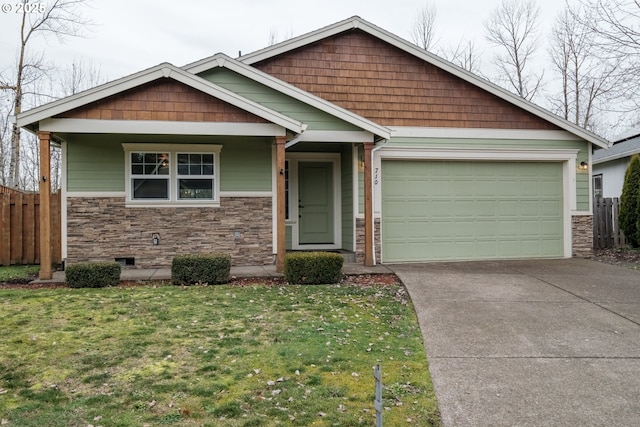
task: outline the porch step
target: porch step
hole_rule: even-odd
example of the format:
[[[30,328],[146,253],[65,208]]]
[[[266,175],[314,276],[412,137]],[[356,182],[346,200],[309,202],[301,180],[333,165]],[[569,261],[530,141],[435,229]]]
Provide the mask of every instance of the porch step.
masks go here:
[[[351,264],[356,262],[356,260],[355,253],[351,252],[345,252],[339,254],[342,255],[344,259],[344,263],[347,264]]]

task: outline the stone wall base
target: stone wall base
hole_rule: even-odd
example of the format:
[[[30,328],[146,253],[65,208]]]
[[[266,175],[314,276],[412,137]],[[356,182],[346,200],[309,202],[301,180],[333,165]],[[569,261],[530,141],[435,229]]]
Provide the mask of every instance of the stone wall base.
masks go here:
[[[593,254],[593,216],[589,215],[572,216],[572,255],[575,257],[591,257]]]
[[[221,199],[220,207],[188,207],[146,208],[140,207],[126,208],[124,198],[103,198],[97,197],[81,198],[69,197],[67,201],[67,264],[83,261],[112,261],[116,258],[134,257],[136,268],[169,267],[176,254],[222,252],[232,256],[233,265],[267,265],[273,263],[272,202],[270,197],[249,198],[233,197]],[[155,232],[160,236],[159,244],[154,246],[151,239]]]
[[[357,218],[356,221],[356,252],[355,250],[356,263],[364,263],[364,253],[365,231],[365,227],[364,218]],[[375,255],[376,263],[379,264],[381,263],[381,247],[380,224],[380,220],[378,217],[374,222],[375,248]]]

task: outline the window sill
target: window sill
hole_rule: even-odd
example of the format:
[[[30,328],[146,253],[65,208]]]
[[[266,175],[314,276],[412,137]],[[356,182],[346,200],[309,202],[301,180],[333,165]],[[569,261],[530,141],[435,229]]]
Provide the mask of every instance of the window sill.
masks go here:
[[[220,207],[220,201],[132,201],[130,200],[125,202],[125,207],[130,208],[177,208],[192,207],[190,208],[199,207],[216,208]]]

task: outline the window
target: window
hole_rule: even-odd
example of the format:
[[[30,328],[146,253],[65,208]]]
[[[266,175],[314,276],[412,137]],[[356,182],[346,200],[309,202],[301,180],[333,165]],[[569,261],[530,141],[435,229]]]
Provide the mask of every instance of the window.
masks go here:
[[[177,173],[178,185],[178,197],[180,200],[199,199],[204,199],[213,200],[215,195],[214,186],[214,153],[206,154],[200,153],[196,154],[190,153],[178,153],[177,156],[178,169]]]
[[[127,200],[134,204],[175,205],[201,203],[215,203],[219,201],[218,165],[221,146],[217,145],[147,144],[122,144],[126,154],[127,188]]]
[[[164,153],[133,152],[131,155],[131,171],[132,199],[154,199],[167,200],[169,197],[169,153]]]
[[[593,176],[593,185],[594,197],[597,198],[602,198],[603,196],[603,178],[602,174],[598,174]]]

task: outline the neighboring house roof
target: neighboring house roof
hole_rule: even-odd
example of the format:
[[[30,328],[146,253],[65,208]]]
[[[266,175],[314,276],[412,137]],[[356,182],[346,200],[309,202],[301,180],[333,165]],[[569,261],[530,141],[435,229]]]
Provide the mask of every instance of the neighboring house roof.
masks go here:
[[[27,111],[17,116],[17,125],[21,127],[27,127],[40,121],[122,92],[162,78],[170,78],[258,116],[287,129],[300,133],[306,129],[307,125],[283,114],[248,99],[168,63],[163,63],[156,66],[105,84]]]
[[[632,128],[623,133],[619,135],[618,135],[614,138],[612,140],[614,144],[630,139],[640,136],[640,128]]]
[[[429,63],[510,103],[561,128],[570,133],[603,148],[609,147],[610,143],[604,139],[520,97],[421,48],[357,16],[355,16],[312,32],[285,41],[240,57],[238,61],[248,65],[259,62],[349,30],[359,29]],[[186,66],[187,69],[198,67],[200,71],[214,66],[214,56]]]
[[[640,134],[634,137],[615,144],[610,149],[603,149],[595,151],[592,157],[592,164],[599,164],[631,156],[640,153]]]

